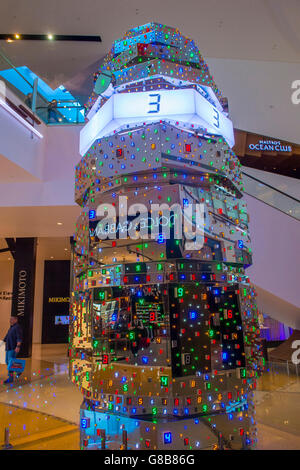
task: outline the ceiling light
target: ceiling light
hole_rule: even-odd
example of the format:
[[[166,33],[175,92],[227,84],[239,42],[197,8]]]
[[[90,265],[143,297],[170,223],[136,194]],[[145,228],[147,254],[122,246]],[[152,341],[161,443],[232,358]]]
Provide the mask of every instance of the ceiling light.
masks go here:
[[[52,34],[48,34],[47,37],[49,40],[53,40],[53,35]]]
[[[57,222],[57,226],[58,225],[60,226],[64,224],[61,222]]]
[[[20,35],[19,34],[15,34],[15,37],[16,39],[20,39]]]

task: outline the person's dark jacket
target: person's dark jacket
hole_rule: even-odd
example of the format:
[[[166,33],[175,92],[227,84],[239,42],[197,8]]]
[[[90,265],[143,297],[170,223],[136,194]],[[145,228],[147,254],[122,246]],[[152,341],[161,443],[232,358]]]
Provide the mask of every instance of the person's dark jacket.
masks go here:
[[[6,344],[6,351],[14,350],[17,346],[17,343],[21,343],[23,338],[21,326],[17,323],[15,323],[15,324],[11,326],[6,335],[4,339],[4,341]]]

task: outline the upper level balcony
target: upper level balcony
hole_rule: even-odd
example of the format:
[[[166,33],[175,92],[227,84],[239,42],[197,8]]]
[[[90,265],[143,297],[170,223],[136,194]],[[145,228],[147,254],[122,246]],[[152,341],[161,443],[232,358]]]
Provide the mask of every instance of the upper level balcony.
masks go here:
[[[10,90],[15,99],[11,99],[9,105],[13,107],[16,105],[18,109],[14,111],[20,114],[27,120],[33,120],[37,125],[39,120],[48,125],[53,125],[82,124],[85,122],[84,113],[84,108],[63,85],[53,89],[26,66],[15,67],[9,59],[0,50],[0,80],[5,86],[6,90]],[[35,114],[38,119],[34,119]]]

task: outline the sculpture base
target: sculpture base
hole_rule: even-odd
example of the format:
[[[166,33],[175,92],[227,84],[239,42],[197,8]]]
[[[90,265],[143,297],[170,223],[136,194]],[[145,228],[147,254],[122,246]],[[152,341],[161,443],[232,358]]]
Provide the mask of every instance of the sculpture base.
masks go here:
[[[183,418],[170,417],[153,419],[153,417],[129,417],[101,411],[92,411],[92,401],[89,405],[84,401],[80,410],[80,445],[82,450],[196,450],[249,449],[254,446],[249,429],[243,430],[240,423],[241,412]]]

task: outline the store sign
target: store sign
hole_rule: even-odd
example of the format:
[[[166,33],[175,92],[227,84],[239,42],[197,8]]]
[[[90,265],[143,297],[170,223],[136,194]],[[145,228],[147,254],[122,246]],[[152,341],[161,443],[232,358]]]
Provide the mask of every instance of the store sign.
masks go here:
[[[26,270],[23,270],[19,271],[18,292],[17,291],[18,298],[17,303],[18,301],[17,308],[17,315],[20,316],[24,316],[25,310],[26,293],[27,279],[27,274]]]
[[[70,302],[70,298],[68,297],[49,297],[48,302],[56,302],[60,303],[63,302],[68,303]]]
[[[162,232],[164,228],[170,228],[175,222],[175,217],[172,213],[170,216],[154,216],[153,218],[149,212],[148,216],[127,216],[126,221],[120,222],[119,218],[118,216],[116,221],[111,220],[111,224],[107,219],[104,221],[98,221],[90,222],[89,227],[90,236],[95,237],[99,240],[103,240],[109,238],[125,239],[130,236],[131,233],[141,232],[141,239],[143,234],[148,240],[148,235],[151,235],[151,231],[158,234]]]
[[[6,300],[11,301],[12,299],[12,292],[6,291],[0,291],[0,300]]]
[[[174,124],[187,124],[191,127],[205,129],[205,132],[217,135],[222,135],[231,147],[234,145],[233,123],[219,110],[209,102],[197,91],[193,89],[182,89],[180,90],[163,90],[156,92],[118,93],[110,97],[107,101],[91,119],[87,125],[83,128],[80,134],[80,152],[82,156],[86,153],[96,140],[119,131],[125,126],[131,127],[136,125],[164,120],[170,121]]]
[[[289,145],[285,145],[280,142],[282,141],[263,140],[259,140],[259,142],[255,144],[249,144],[248,149],[252,151],[256,151],[277,152],[288,152],[288,153],[292,152],[292,147]]]

